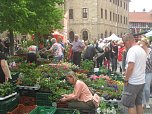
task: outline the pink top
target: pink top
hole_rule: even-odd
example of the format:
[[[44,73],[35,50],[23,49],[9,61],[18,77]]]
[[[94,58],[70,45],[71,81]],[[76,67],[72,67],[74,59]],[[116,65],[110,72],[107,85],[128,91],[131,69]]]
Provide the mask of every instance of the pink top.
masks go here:
[[[92,95],[92,94],[89,89],[88,87],[83,81],[77,80],[76,84],[74,85],[74,89],[73,93],[68,96],[73,97],[77,99],[75,100],[87,102],[88,101],[93,100],[93,102],[95,105],[95,107],[98,107],[100,102],[100,97],[96,94]]]
[[[77,80],[76,84],[75,84],[73,93],[76,97],[78,101],[82,101],[86,102],[93,99],[91,98],[93,97],[92,94],[89,89],[87,85],[83,82],[79,80]]]

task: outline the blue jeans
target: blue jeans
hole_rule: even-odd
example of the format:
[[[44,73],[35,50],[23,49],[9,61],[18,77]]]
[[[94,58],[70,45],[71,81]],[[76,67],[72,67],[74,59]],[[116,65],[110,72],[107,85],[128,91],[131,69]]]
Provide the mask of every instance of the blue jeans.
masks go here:
[[[147,73],[145,76],[145,86],[143,92],[143,104],[145,104],[149,102],[150,94],[150,86],[152,79],[152,73]]]

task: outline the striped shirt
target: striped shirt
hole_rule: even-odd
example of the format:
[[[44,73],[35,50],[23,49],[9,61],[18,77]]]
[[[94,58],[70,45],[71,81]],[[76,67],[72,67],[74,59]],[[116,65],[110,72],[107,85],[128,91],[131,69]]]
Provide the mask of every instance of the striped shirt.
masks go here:
[[[152,49],[151,49],[147,57],[146,65],[146,69],[145,72],[148,73],[152,73]]]

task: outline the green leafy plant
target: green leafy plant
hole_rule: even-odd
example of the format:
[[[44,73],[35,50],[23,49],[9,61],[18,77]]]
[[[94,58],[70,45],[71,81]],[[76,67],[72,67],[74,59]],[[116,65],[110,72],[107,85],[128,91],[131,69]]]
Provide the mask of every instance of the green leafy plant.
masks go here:
[[[84,70],[90,71],[89,72],[93,70],[94,66],[94,62],[90,60],[85,60],[81,62],[81,68]]]
[[[41,75],[41,72],[35,68],[37,67],[34,63],[28,64],[30,63],[24,63],[20,65],[19,68],[19,72],[23,75],[20,76],[18,80],[20,81],[19,85],[29,86],[33,86],[38,83],[39,79]]]
[[[11,94],[15,92],[15,86],[13,86],[10,82],[6,82],[2,84],[0,84],[0,97],[4,97]]]
[[[100,67],[99,70],[100,74],[104,74],[105,75],[109,73],[107,72],[109,72],[107,68],[103,67]]]

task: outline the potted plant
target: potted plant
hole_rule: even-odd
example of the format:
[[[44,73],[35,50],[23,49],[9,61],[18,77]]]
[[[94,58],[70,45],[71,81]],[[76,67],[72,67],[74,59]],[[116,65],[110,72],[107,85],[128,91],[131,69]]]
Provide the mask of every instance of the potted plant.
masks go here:
[[[31,63],[32,64],[27,63],[23,63],[19,66],[19,70],[20,74],[17,82],[19,83],[17,83],[19,88],[23,86],[25,87],[26,85],[27,89],[29,86],[29,88],[33,87],[37,89],[39,88],[38,84],[40,76],[41,76],[41,72],[35,68],[37,67],[35,64]]]
[[[85,60],[81,62],[81,67],[79,67],[87,72],[83,72],[85,73],[90,72],[93,70],[94,66],[94,62],[90,60]]]
[[[15,93],[15,86],[13,86],[10,82],[6,82],[2,84],[0,84],[0,97],[4,97],[9,95],[13,93]]]

